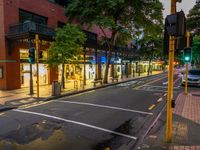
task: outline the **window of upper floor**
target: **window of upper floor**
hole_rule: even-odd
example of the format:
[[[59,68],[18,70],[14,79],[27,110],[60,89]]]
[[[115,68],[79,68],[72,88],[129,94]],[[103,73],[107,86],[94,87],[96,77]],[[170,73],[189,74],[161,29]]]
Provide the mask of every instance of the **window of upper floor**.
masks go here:
[[[69,4],[69,0],[48,0],[51,2],[58,4],[62,6],[67,6]]]
[[[29,12],[21,9],[19,9],[19,22],[22,23],[27,22],[25,21],[30,21],[34,22],[38,24],[47,25],[47,22],[48,18],[40,15],[38,15],[34,13]]]

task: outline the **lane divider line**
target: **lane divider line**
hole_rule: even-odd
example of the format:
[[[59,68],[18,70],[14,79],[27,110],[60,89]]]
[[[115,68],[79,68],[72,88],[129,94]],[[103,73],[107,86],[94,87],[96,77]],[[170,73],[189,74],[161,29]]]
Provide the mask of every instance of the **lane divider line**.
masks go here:
[[[157,105],[153,104],[147,109],[149,110],[151,110]]]
[[[109,106],[97,104],[89,103],[80,102],[68,101],[54,100],[52,100],[52,102],[65,103],[73,104],[82,105],[90,106],[104,108],[118,110],[129,112],[137,113],[149,115],[153,115],[153,113],[152,113],[141,111],[129,109],[119,107]]]
[[[53,119],[63,121],[65,122],[74,124],[87,127],[90,128],[102,131],[113,134],[124,137],[129,138],[135,140],[138,138],[130,135],[129,135],[118,132],[117,132],[103,128],[88,124],[76,121],[66,119],[59,117],[54,116],[46,114],[40,113],[29,111],[22,110],[18,109],[14,109],[14,110],[11,111],[18,112],[28,114],[36,115],[39,116]]]
[[[152,81],[146,83],[142,85],[136,87],[135,89],[137,90],[142,87],[146,85],[148,85],[163,79],[168,77],[166,76],[159,78]]]
[[[162,101],[164,99],[162,97],[158,99],[157,102],[158,103]]]

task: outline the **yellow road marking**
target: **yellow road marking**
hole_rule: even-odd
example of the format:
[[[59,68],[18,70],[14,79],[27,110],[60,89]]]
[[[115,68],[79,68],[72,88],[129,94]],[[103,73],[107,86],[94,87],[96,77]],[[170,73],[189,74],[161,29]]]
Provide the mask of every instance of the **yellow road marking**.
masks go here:
[[[163,100],[162,97],[157,100],[158,103],[162,101]]]
[[[18,108],[22,109],[25,109],[34,107],[46,104],[50,102],[51,101],[46,101],[48,102],[36,102],[24,105],[23,105]]]
[[[156,105],[154,104],[152,105],[148,108],[148,110],[152,110]]]
[[[0,116],[2,116],[6,113],[0,113]]]

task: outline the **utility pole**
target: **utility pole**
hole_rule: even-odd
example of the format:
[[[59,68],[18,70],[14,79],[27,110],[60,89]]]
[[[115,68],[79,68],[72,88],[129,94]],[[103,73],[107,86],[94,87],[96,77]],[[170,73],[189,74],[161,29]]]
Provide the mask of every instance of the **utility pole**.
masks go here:
[[[37,73],[36,71],[37,77],[37,99],[39,99],[39,35],[37,34],[35,35],[36,47],[36,67]]]
[[[175,38],[174,36],[170,36],[169,43],[169,61],[168,78],[168,87],[167,104],[167,110],[166,127],[166,142],[171,142],[172,132],[172,106],[173,90],[173,82],[174,66],[174,58],[175,42]],[[176,12],[176,4],[177,0],[171,0],[171,14],[175,14]]]
[[[188,70],[189,66],[188,68],[188,62],[186,62],[186,72],[185,85],[185,95],[188,95]],[[187,32],[187,36],[186,34],[187,38],[187,48],[190,48],[190,32]]]

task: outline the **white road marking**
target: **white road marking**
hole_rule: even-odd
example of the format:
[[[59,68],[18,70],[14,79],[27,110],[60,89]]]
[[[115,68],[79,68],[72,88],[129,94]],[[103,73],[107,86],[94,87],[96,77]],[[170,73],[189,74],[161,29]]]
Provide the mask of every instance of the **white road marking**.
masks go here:
[[[76,121],[70,120],[58,117],[46,114],[40,113],[29,111],[22,110],[18,109],[13,109],[15,110],[11,110],[15,112],[20,112],[22,113],[35,115],[44,117],[51,118],[56,120],[60,120],[66,122],[78,125],[83,126],[90,128],[91,128],[102,131],[113,134],[124,137],[136,140],[138,138],[130,135],[129,135],[117,132],[103,128],[92,125],[86,124],[87,123],[83,123]]]
[[[158,88],[167,89],[167,86],[161,86],[149,85],[144,85],[144,88],[146,86],[147,87]],[[174,87],[174,89],[180,89],[178,87]]]
[[[124,111],[129,112],[137,113],[149,115],[153,115],[153,113],[146,112],[135,110],[122,108],[118,107],[110,106],[102,105],[90,103],[77,102],[71,101],[66,101],[56,100],[52,100],[53,102],[66,103],[74,104],[83,105],[92,106],[96,107],[105,108],[111,109]]]

